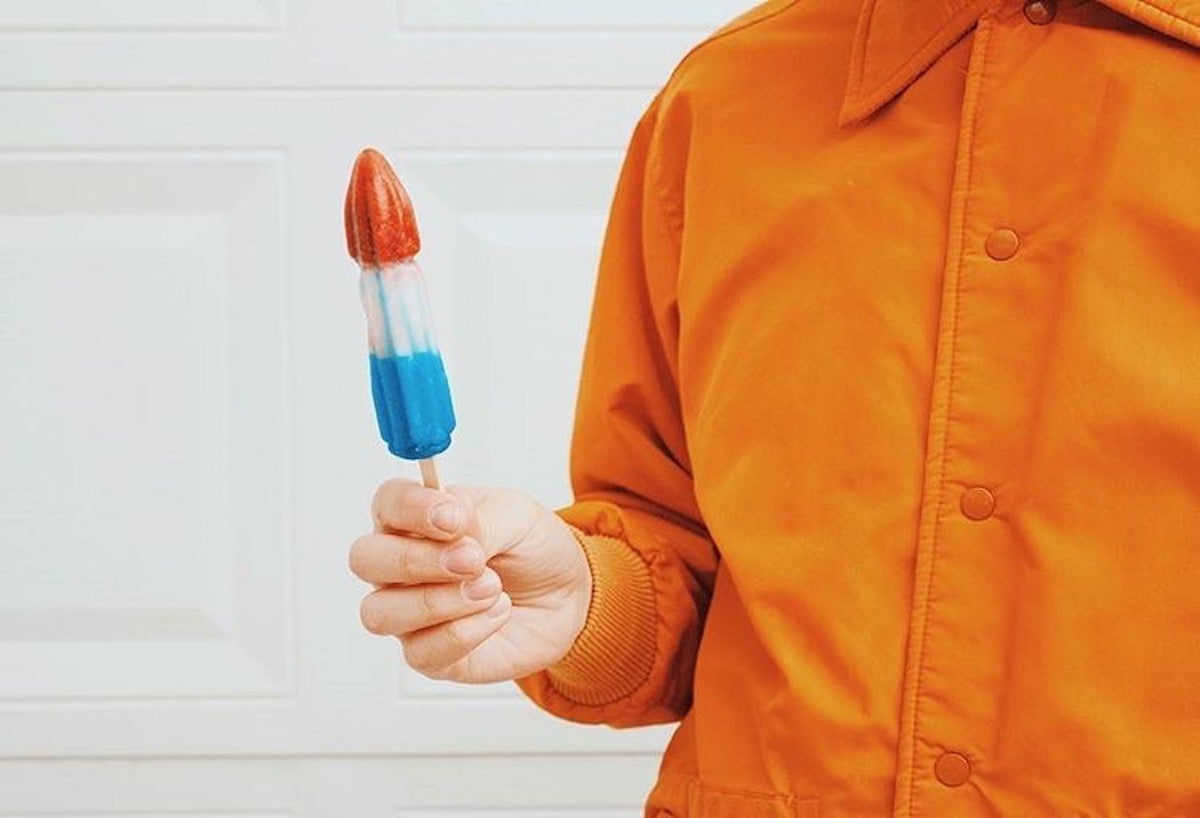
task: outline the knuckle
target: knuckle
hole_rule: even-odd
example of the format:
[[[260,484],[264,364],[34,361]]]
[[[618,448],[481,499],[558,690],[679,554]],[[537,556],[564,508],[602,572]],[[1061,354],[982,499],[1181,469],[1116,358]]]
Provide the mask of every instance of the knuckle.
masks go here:
[[[394,478],[381,483],[377,488],[374,494],[371,505],[372,515],[376,522],[382,523],[394,516],[391,512],[404,505],[408,493],[414,484],[409,481],[399,478]]]
[[[413,670],[432,678],[432,674],[436,673],[438,668],[437,664],[432,662],[427,650],[423,649],[416,640],[401,638],[403,653],[405,661]]]
[[[387,619],[379,599],[375,594],[370,594],[361,602],[359,611],[361,624],[368,632],[378,635],[383,635],[387,633]]]
[[[448,648],[448,652],[454,653],[456,655],[463,653],[471,646],[464,619],[457,619],[446,624],[444,630],[445,641]]]
[[[482,510],[484,518],[480,523],[487,529],[492,521],[503,521],[503,526],[521,533],[522,537],[534,529],[540,520],[542,508],[533,497],[523,490],[509,488],[499,490],[491,497],[486,509]]]
[[[442,612],[437,593],[435,588],[430,587],[426,587],[421,589],[419,596],[422,617],[429,622],[435,621],[441,616]]]
[[[386,502],[386,498],[389,482],[384,482],[375,489],[370,505],[372,518],[377,521],[381,521],[382,511]]]
[[[527,511],[532,504],[532,499],[530,495],[521,489],[511,488],[506,488],[499,491],[496,497],[498,504],[513,510],[523,512]]]
[[[348,557],[348,565],[351,572],[360,578],[364,578],[364,572],[368,570],[366,562],[367,556],[367,550],[366,537],[364,536],[356,539],[352,544],[349,550]]]
[[[440,681],[447,681],[452,679],[454,674],[452,673],[453,665],[449,665],[422,672],[424,675],[433,680]]]
[[[392,569],[396,576],[398,581],[405,582],[415,578],[412,561],[412,549],[406,546],[402,546],[395,549],[391,555]]]

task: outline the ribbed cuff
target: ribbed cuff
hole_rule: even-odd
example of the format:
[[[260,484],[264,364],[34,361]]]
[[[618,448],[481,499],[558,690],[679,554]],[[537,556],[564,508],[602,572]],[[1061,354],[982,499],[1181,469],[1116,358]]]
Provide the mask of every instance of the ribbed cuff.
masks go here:
[[[569,653],[547,671],[552,688],[565,698],[585,706],[601,706],[620,700],[641,686],[649,676],[655,658],[656,642],[656,608],[649,568],[640,555],[622,540],[599,535],[588,535],[572,528],[582,546],[592,572],[593,582],[592,598],[584,627]]]

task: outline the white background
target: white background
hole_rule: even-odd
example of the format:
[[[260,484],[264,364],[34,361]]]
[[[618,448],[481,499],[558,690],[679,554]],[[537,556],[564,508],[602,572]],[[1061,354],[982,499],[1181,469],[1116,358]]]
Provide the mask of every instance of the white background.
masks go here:
[[[686,48],[745,4],[732,0],[0,0],[0,376],[0,816],[350,816],[368,818],[633,817],[652,779],[665,732],[574,727],[537,712],[509,687],[476,689],[430,684],[401,667],[396,643],[364,635],[356,618],[361,589],[345,569],[347,544],[365,527],[372,486],[395,469],[376,438],[367,385],[355,268],[345,255],[340,206],[351,161],[363,145],[376,145],[392,158],[418,206],[435,308],[462,426],[443,471],[450,480],[524,486],[553,506],[568,500],[565,473],[569,419],[600,237],[621,153],[637,116]]]

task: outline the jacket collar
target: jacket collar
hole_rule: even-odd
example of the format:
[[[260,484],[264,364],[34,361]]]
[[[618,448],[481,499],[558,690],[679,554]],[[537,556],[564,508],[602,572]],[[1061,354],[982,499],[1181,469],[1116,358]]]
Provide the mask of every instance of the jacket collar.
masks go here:
[[[854,123],[869,116],[893,98],[916,79],[947,50],[974,26],[985,11],[998,5],[998,0],[865,0],[859,18],[850,60],[850,72],[840,117],[841,125]],[[1151,28],[1200,48],[1200,3],[1195,0],[1102,0],[1111,8]]]

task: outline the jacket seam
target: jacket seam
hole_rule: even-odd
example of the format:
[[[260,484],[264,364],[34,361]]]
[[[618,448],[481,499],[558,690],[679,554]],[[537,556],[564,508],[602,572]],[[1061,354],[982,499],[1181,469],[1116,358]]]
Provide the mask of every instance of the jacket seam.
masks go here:
[[[962,147],[965,151],[962,211],[954,269],[955,280],[953,324],[950,339],[945,417],[939,456],[936,490],[938,500],[934,503],[928,575],[925,581],[923,614],[920,629],[921,639],[913,693],[912,733],[909,737],[911,748],[909,759],[907,809],[909,818],[913,817],[917,774],[916,747],[922,721],[922,700],[925,684],[929,626],[933,604],[932,594],[942,530],[941,516],[946,505],[946,468],[952,411],[954,407],[957,353],[959,346],[966,246],[971,212],[971,193],[974,174],[974,155],[976,134],[991,46],[991,28],[984,17],[976,29],[980,42],[979,63],[974,95],[970,109],[964,111]]]
[[[652,193],[655,202],[662,213],[664,222],[671,232],[671,238],[675,241],[676,247],[671,249],[677,251],[682,240],[683,224],[682,205],[670,196],[663,182],[664,174],[659,151],[654,149],[653,143],[648,147],[647,168],[645,183]],[[655,116],[655,133],[660,135],[662,106],[660,102],[662,93],[654,101],[656,107]],[[643,234],[643,241],[647,240]]]
[[[790,0],[782,6],[768,13],[756,15],[754,9],[746,13],[751,16],[739,23],[731,23],[692,46],[678,62],[666,81],[655,97],[650,106],[655,112],[655,132],[661,127],[661,116],[665,98],[681,72],[696,54],[711,44],[769,21],[785,13],[797,5],[801,0]],[[682,207],[670,200],[660,183],[663,174],[658,153],[651,150],[648,157],[649,186],[653,188],[655,197],[664,212],[668,226],[674,231],[678,246],[681,242],[683,227]]]
[[[1183,25],[1189,29],[1193,30],[1200,31],[1200,25],[1194,20],[1190,19],[1168,9],[1162,7],[1150,0],[1135,0],[1135,5],[1147,7],[1154,12]]]

